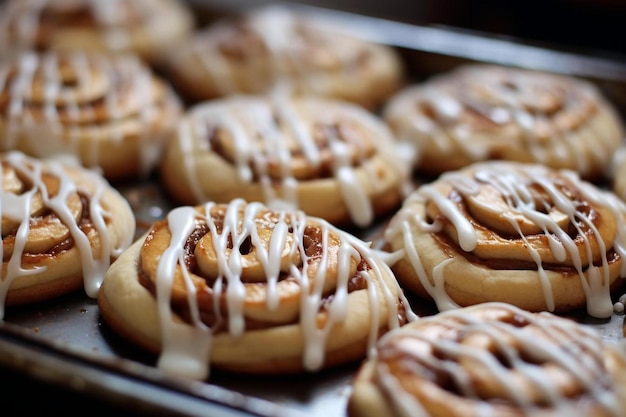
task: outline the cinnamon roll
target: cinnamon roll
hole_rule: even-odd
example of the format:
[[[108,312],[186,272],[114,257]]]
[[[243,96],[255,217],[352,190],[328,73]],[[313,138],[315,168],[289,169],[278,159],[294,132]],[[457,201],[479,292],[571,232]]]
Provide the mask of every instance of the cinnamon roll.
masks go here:
[[[361,367],[354,381],[348,407],[350,417],[399,416],[535,416],[540,417],[574,415],[579,416],[621,416],[626,405],[626,354],[617,344],[604,340],[598,330],[546,312],[531,313],[507,304],[489,303],[447,312],[415,321],[383,336],[378,343],[376,351]]]
[[[162,184],[174,199],[185,204],[200,204],[206,201],[225,203],[235,198],[264,202],[272,207],[300,208],[310,215],[324,218],[334,224],[368,226],[379,216],[397,207],[403,197],[410,174],[410,164],[396,149],[394,140],[387,128],[376,116],[353,104],[319,97],[291,97],[281,92],[266,96],[237,96],[199,104],[189,110],[178,126],[177,133],[167,144],[160,171]]]
[[[439,174],[445,171],[462,168],[470,163],[494,159],[543,164],[554,168],[576,170],[583,178],[591,180],[601,179],[612,155],[624,138],[624,126],[615,108],[594,85],[586,81],[567,76],[520,69],[479,64],[463,66],[449,73],[437,76],[421,84],[406,88],[390,99],[382,115],[399,139],[413,144],[417,149],[416,169],[427,174]]]
[[[52,298],[84,287],[86,295],[96,298],[104,275],[110,264],[120,253],[128,248],[134,239],[135,219],[132,211],[126,200],[98,174],[80,167],[64,165],[57,161],[36,160],[18,152],[0,153],[0,168],[2,176],[2,188],[0,202],[0,210],[2,222],[2,274],[0,282],[0,320],[4,314],[4,307],[32,303]]]
[[[114,56],[76,52],[51,52],[43,54],[27,53],[0,61],[0,150],[19,150],[34,157],[49,157],[63,155],[76,159],[86,167],[100,170],[110,181],[146,176],[154,169],[160,158],[163,144],[182,112],[180,101],[169,86],[139,60],[131,55]]]
[[[531,311],[566,311],[586,306],[589,315],[602,318],[612,315],[611,292],[623,283],[626,272],[625,252],[626,248],[626,206],[616,195],[582,180],[574,171],[553,169],[537,164],[528,164],[505,161],[490,161],[471,165],[463,169],[446,173],[432,183],[420,186],[406,200],[402,208],[393,218],[384,233],[385,247],[396,255],[393,270],[404,287],[420,295],[434,299],[440,311],[490,301],[507,302]]]
[[[391,47],[347,36],[307,14],[278,6],[270,6],[251,11],[245,14],[215,22],[192,37],[169,54],[165,66],[171,80],[184,97],[194,101],[201,101],[240,93],[249,94],[260,94],[266,92],[278,83],[288,83],[294,91],[317,94],[352,101],[371,109],[377,108],[404,83],[403,64],[397,52]]]
[[[157,63],[161,58],[163,52],[186,39],[194,28],[194,18],[186,2],[177,0],[8,0],[3,3],[0,12],[0,47],[3,51],[28,50],[44,51],[55,50],[78,50],[95,52],[136,53],[149,63]]]
[[[144,237],[131,246],[109,269],[97,298],[103,319],[122,336],[142,347],[159,353],[157,366],[165,371],[200,378],[208,378],[209,366],[235,372],[272,374],[310,371],[361,359],[382,332],[397,327],[414,316],[386,263],[364,242],[320,219],[309,217],[300,211],[269,209],[260,203],[248,203],[238,199],[226,204],[207,203],[197,206],[181,206],[170,211],[165,219],[156,222]]]

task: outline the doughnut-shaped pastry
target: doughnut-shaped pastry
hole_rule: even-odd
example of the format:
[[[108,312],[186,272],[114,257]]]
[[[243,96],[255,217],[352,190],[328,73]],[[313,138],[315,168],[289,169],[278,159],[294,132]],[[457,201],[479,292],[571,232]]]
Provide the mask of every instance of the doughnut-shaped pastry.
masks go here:
[[[376,109],[405,82],[403,64],[396,51],[390,47],[346,36],[331,28],[329,24],[320,25],[311,16],[279,6],[269,6],[216,22],[198,32],[184,44],[180,45],[168,55],[166,66],[169,77],[183,96],[195,102],[239,93],[258,94],[267,92],[278,83],[287,82],[295,92],[312,93],[355,102],[370,109]]]
[[[207,203],[199,206],[182,206],[171,211],[164,220],[156,222],[144,237],[131,246],[107,272],[98,299],[102,317],[122,336],[148,350],[159,352],[158,366],[165,371],[200,378],[208,377],[209,366],[244,373],[286,373],[311,371],[364,358],[368,347],[372,348],[380,333],[395,327],[414,316],[386,263],[367,244],[320,219],[308,217],[301,211],[270,210],[260,203],[247,203],[237,198],[228,204]]]
[[[584,179],[598,179],[605,175],[606,166],[625,135],[623,123],[612,105],[594,85],[586,81],[567,76],[491,65],[474,64],[462,66],[449,73],[437,76],[421,84],[408,87],[390,99],[382,115],[399,139],[415,144],[417,150],[416,169],[424,173],[435,174],[464,167],[470,163],[493,159],[540,163],[554,168],[576,170]]]
[[[110,181],[146,176],[154,169],[160,158],[163,144],[181,114],[181,103],[167,84],[156,76],[138,59],[130,55],[114,56],[74,52],[51,52],[43,54],[27,53],[0,61],[0,150],[18,150],[35,157],[69,156],[89,168],[98,168]]]
[[[462,170],[448,172],[432,183],[419,187],[405,201],[403,208],[395,215],[385,232],[385,245],[390,252],[398,251],[398,260],[392,268],[405,288],[435,300],[440,310],[490,301],[507,302],[531,311],[564,311],[586,306],[589,314],[596,317],[609,317],[612,312],[611,291],[622,284],[626,273],[625,253],[626,247],[626,205],[613,194],[584,181],[573,171],[552,169],[541,165],[499,161],[472,164]]]
[[[8,0],[3,3],[0,12],[0,47],[3,51],[30,50],[42,51],[57,50],[78,50],[95,52],[136,53],[148,62],[155,63],[161,58],[162,53],[190,36],[194,27],[194,19],[185,1],[175,0]]]
[[[382,336],[375,351],[360,369],[354,381],[348,407],[349,417],[406,416],[499,416],[508,417],[521,416],[552,417],[569,415],[596,417],[621,416],[626,405],[626,355],[616,344],[603,339],[598,330],[546,312],[531,313],[503,303],[489,303],[441,313],[415,321]]]
[[[334,224],[368,226],[380,215],[398,207],[405,193],[411,166],[397,150],[395,141],[387,128],[376,116],[353,104],[319,97],[294,97],[278,92],[269,96],[237,96],[198,104],[189,111],[179,124],[175,137],[168,142],[161,166],[161,183],[175,200],[191,205],[211,201],[226,203],[235,198],[263,202],[272,207],[298,208],[315,217],[321,217]]]
[[[19,152],[0,153],[0,169],[2,180],[0,211],[2,222],[2,273],[0,283],[0,320],[4,314],[4,307],[38,302],[77,290],[82,286],[88,296],[95,298],[105,273],[112,261],[133,242],[135,229],[135,218],[127,201],[99,175],[80,167],[71,167],[56,161],[46,161],[30,158]]]

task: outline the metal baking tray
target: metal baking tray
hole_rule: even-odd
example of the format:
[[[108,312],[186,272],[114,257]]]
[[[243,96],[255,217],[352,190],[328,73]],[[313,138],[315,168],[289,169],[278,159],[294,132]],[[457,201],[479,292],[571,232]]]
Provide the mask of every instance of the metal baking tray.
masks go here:
[[[96,301],[79,292],[40,304],[7,309],[5,320],[0,323],[0,383],[2,387],[3,415],[29,415],[44,412],[88,410],[89,414],[110,415],[233,416],[285,416],[336,417],[345,416],[350,387],[358,363],[316,373],[280,377],[232,375],[215,371],[206,383],[165,375],[155,367],[156,357],[132,346],[112,332],[99,316]],[[500,39],[481,34],[457,31],[447,28],[419,26],[296,4],[287,5],[307,10],[311,16],[337,24],[349,34],[400,48],[412,77],[420,79],[467,61],[496,63],[573,75],[589,79],[598,84],[626,115],[626,61],[530,45],[520,40]],[[173,207],[160,188],[156,177],[144,182],[115,184],[129,201],[137,217],[137,236],[141,235],[155,220],[162,218]],[[614,314],[609,320],[598,320],[579,313],[574,319],[597,327],[608,340],[617,341],[623,337],[623,315]],[[431,304],[411,299],[418,314],[429,314],[436,311]],[[190,2],[201,14],[213,16],[214,9],[201,9],[208,3],[198,0]],[[381,225],[358,233],[364,239],[375,240]],[[16,399],[23,390],[29,394],[26,402]],[[221,11],[233,12],[232,6]]]

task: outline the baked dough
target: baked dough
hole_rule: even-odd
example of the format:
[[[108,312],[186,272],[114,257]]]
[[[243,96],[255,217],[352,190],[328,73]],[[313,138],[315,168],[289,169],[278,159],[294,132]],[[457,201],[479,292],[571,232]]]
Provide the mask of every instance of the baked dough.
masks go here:
[[[402,209],[394,216],[385,232],[385,245],[390,252],[399,251],[393,269],[404,288],[435,300],[440,310],[491,301],[507,302],[531,311],[565,311],[586,306],[590,316],[605,318],[612,314],[611,291],[623,284],[626,273],[625,253],[626,241],[625,227],[626,205],[614,194],[584,181],[573,171],[552,169],[541,165],[501,161],[490,161],[471,165],[461,170],[448,172],[432,183],[421,186],[406,199]]]
[[[481,64],[468,64],[405,89],[390,99],[383,111],[383,116],[399,139],[413,144],[417,148],[416,169],[421,172],[435,175],[450,170],[458,169],[473,162],[495,159],[539,163],[555,168],[576,170],[584,179],[597,180],[602,178],[613,154],[621,143],[625,133],[624,126],[616,109],[592,83],[564,75],[550,74],[536,71]]]
[[[194,18],[186,2],[181,0],[106,0],[102,1],[82,0],[10,0],[3,2],[0,12],[0,47],[3,52],[35,50],[39,51],[60,50],[77,50],[93,52],[135,53],[151,64],[156,64],[161,59],[163,51],[173,47],[190,36],[194,28]]]
[[[380,333],[404,323],[405,317],[412,318],[412,313],[388,266],[369,245],[319,219],[308,217],[301,211],[270,210],[260,203],[249,203],[237,198],[228,204],[207,203],[199,206],[182,206],[171,211],[164,220],[156,222],[151,229],[116,261],[106,274],[98,299],[100,310],[105,321],[123,337],[150,351],[159,352],[158,367],[165,371],[197,378],[208,378],[209,365],[234,372],[265,374],[317,371],[326,367],[363,359]]]
[[[272,207],[301,208],[310,215],[323,218],[337,225],[369,226],[383,214],[397,208],[405,194],[410,178],[410,162],[397,150],[395,140],[385,125],[376,116],[353,104],[321,97],[292,97],[279,90],[267,96],[237,96],[199,104],[189,110],[178,126],[176,134],[168,143],[161,167],[161,182],[174,200],[191,205],[211,201],[226,203],[235,198],[264,202]]]
[[[105,273],[112,261],[130,246],[134,238],[135,218],[127,201],[98,174],[80,167],[71,167],[56,161],[37,160],[18,152],[0,153],[0,166],[2,181],[2,192],[0,200],[0,210],[2,221],[2,279],[0,283],[0,320],[4,314],[4,307],[43,301],[79,289],[83,286],[87,295],[95,299]]]
[[[199,101],[241,93],[248,94],[265,93],[279,83],[288,83],[295,92],[312,93],[355,102],[371,109],[377,108],[404,83],[404,67],[398,53],[391,47],[346,36],[326,22],[323,26],[312,16],[283,7],[274,5],[252,10],[245,14],[220,20],[199,31],[184,44],[180,45],[168,55],[166,70],[173,83],[185,98],[195,101]]]
[[[609,182],[612,189],[622,200],[626,201],[626,143],[624,143],[615,153],[611,162],[609,178]]]
[[[44,54],[26,53],[0,60],[0,150],[18,150],[35,157],[61,156],[76,160],[86,167],[99,170],[111,181],[149,176],[159,162],[164,142],[173,129],[182,111],[179,99],[170,88],[136,57],[129,55],[113,56],[80,52],[49,52]]]
[[[540,417],[573,415],[594,417],[621,416],[626,405],[626,355],[618,346],[602,339],[601,333],[595,329],[549,313],[532,313],[502,303],[489,303],[447,312],[415,321],[383,336],[377,346],[377,350],[361,368],[354,381],[348,408],[350,417],[409,416],[532,416]]]

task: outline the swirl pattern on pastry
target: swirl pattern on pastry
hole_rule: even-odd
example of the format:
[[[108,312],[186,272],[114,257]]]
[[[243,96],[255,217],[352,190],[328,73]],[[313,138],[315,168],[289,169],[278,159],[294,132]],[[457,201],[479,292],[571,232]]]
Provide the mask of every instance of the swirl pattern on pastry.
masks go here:
[[[440,310],[489,301],[507,302],[532,311],[563,311],[586,306],[589,314],[596,317],[608,317],[612,314],[611,291],[621,284],[626,276],[626,265],[623,261],[626,248],[626,205],[615,195],[581,179],[574,171],[557,170],[540,165],[500,161],[491,161],[471,165],[461,170],[445,173],[438,180],[420,187],[406,200],[402,209],[396,214],[385,232],[386,245],[391,252],[399,251],[398,262],[392,266],[399,281],[415,292],[435,300]]]
[[[260,203],[248,203],[237,199],[228,204],[207,203],[200,206],[182,206],[171,211],[165,219],[154,224],[146,236],[131,246],[108,271],[99,294],[99,306],[104,319],[123,336],[151,351],[159,352],[158,366],[165,371],[201,378],[208,377],[209,363],[223,369],[246,373],[284,373],[309,371],[364,358],[368,347],[372,348],[380,332],[396,327],[414,316],[388,266],[369,245],[319,219],[308,217],[301,211],[270,210]]]
[[[621,416],[626,405],[626,357],[617,345],[605,341],[596,329],[547,312],[531,313],[503,303],[489,303],[446,312],[415,321],[383,336],[378,343],[376,353],[362,366],[353,383],[353,390],[349,402],[350,417],[389,416],[536,416],[541,417],[570,415],[585,416]]]
[[[4,314],[4,306],[31,303],[51,298],[78,289],[82,284],[88,296],[95,298],[105,273],[112,260],[128,248],[134,239],[135,219],[131,209],[125,199],[97,174],[79,167],[69,167],[57,162],[36,160],[18,152],[0,154],[0,167],[2,178],[0,209],[2,221],[2,279],[0,283],[0,319]]]
[[[170,88],[139,60],[132,56],[111,56],[78,52],[59,53],[52,52],[43,54],[27,53],[0,62],[0,149],[5,150],[19,150],[34,157],[70,156],[89,168],[99,168],[108,179],[115,180],[148,175],[155,167],[161,156],[162,147],[167,136],[174,127],[182,110],[179,100]]]
[[[584,80],[566,76],[498,66],[476,64],[463,66],[449,73],[437,76],[421,84],[407,88],[391,98],[382,115],[399,138],[417,146],[416,169],[432,174],[461,168],[473,162],[496,159],[543,164],[554,168],[575,170],[585,179],[595,179],[604,176],[607,164],[624,137],[624,127],[619,115],[612,105],[594,85]]]
[[[149,62],[155,63],[160,59],[164,49],[171,48],[190,35],[194,27],[194,18],[184,1],[174,0],[10,0],[3,3],[0,13],[0,46],[5,51],[17,50],[26,51],[74,50],[89,51],[135,53]]]
[[[370,225],[379,214],[385,213],[399,205],[409,181],[410,165],[396,150],[394,140],[387,128],[375,115],[353,104],[329,99],[308,97],[291,97],[278,90],[269,96],[238,96],[200,104],[192,108],[179,124],[176,136],[168,142],[161,167],[161,181],[165,188],[177,200],[187,204],[200,204],[206,201],[226,203],[235,198],[264,202],[272,207],[301,208],[310,215],[324,218],[334,224]]]
[[[254,10],[239,17],[216,22],[198,33],[185,44],[173,51],[168,57],[168,71],[173,83],[182,94],[192,100],[199,101],[241,93],[248,94],[264,94],[278,83],[289,83],[295,92],[313,93],[354,102],[371,109],[376,108],[402,85],[404,77],[403,64],[396,51],[389,47],[346,36],[317,23],[314,17],[279,6],[271,6]]]

